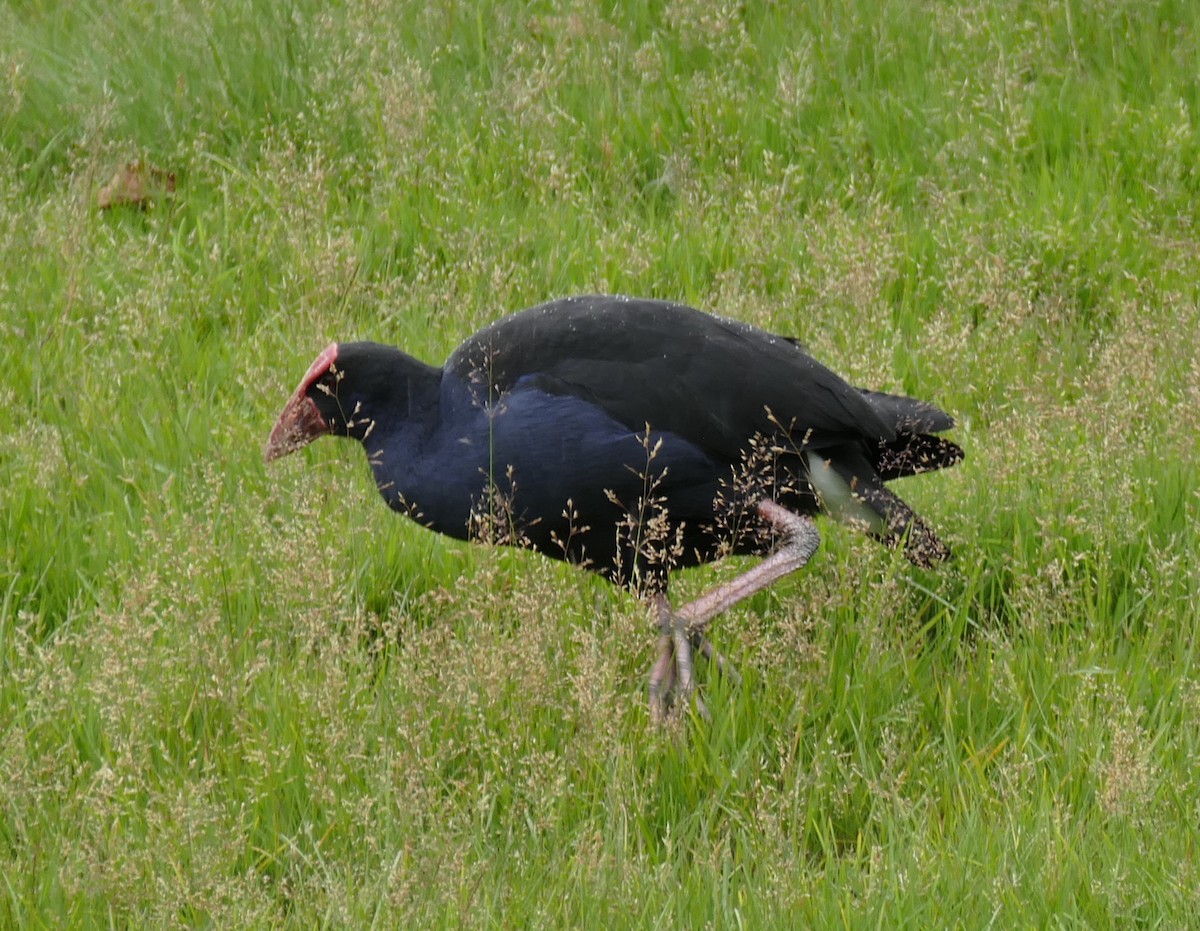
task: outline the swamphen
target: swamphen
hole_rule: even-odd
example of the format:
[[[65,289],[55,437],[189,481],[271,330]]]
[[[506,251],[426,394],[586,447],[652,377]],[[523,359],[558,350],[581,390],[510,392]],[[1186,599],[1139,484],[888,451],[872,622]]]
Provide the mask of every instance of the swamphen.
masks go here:
[[[369,342],[333,343],[318,355],[281,413],[264,452],[270,462],[330,433],[362,442],[379,491],[392,508],[444,535],[520,545],[583,566],[651,600],[661,631],[650,683],[651,712],[661,720],[674,696],[686,701],[693,688],[693,649],[736,676],[703,635],[713,616],[808,562],[820,535],[808,516],[823,511],[855,525],[926,567],[949,552],[922,519],[884,485],[888,480],[954,465],[964,456],[959,446],[933,435],[954,425],[951,416],[918,400],[855,388],[815,360],[793,340],[675,303],[607,296],[586,296],[553,301],[507,317],[469,337],[439,369],[391,347]],[[666,597],[669,571],[713,561],[728,553],[766,556],[759,565],[681,608],[672,609]]]

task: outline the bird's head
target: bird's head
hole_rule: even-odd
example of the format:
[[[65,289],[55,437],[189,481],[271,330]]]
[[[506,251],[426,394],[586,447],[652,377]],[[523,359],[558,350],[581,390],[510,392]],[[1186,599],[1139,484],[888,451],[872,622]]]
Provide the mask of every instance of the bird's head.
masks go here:
[[[372,343],[329,343],[313,362],[276,421],[262,454],[268,463],[303,448],[326,434],[363,440],[372,432],[373,422],[363,406],[376,408],[389,397],[396,358],[404,358],[398,350]]]

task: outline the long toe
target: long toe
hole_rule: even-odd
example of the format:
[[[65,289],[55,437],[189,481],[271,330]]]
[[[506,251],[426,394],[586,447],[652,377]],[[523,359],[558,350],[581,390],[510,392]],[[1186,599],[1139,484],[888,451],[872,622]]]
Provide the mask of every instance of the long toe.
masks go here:
[[[693,648],[707,659],[717,670],[721,676],[726,677],[736,685],[741,685],[742,677],[734,666],[725,656],[715,649],[710,640],[702,634],[697,633],[692,635]]]
[[[676,674],[674,659],[673,638],[665,633],[659,636],[655,662],[651,669],[648,688],[651,719],[656,723],[663,723],[669,714],[671,695],[674,686]]]

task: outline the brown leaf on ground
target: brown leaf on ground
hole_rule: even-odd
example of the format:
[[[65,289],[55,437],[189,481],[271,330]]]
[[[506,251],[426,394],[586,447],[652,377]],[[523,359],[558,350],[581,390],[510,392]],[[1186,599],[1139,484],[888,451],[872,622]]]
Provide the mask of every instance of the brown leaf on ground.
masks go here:
[[[98,207],[102,210],[124,205],[132,205],[146,210],[154,200],[175,193],[175,174],[147,164],[138,159],[117,170],[107,185],[100,189],[97,198]]]

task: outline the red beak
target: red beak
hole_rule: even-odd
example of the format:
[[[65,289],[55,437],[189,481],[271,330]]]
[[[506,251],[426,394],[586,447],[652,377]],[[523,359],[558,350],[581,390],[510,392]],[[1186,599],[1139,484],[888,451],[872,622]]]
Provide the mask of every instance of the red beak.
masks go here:
[[[330,432],[329,427],[321,415],[315,402],[307,393],[309,388],[330,369],[337,357],[337,343],[326,348],[313,363],[276,421],[264,450],[264,459],[268,463],[301,449],[315,439]]]
[[[264,450],[264,458],[267,463],[278,459],[300,449],[315,439],[329,432],[328,428],[320,414],[314,401],[306,395],[296,394],[289,401],[281,413],[272,430],[267,444]]]

